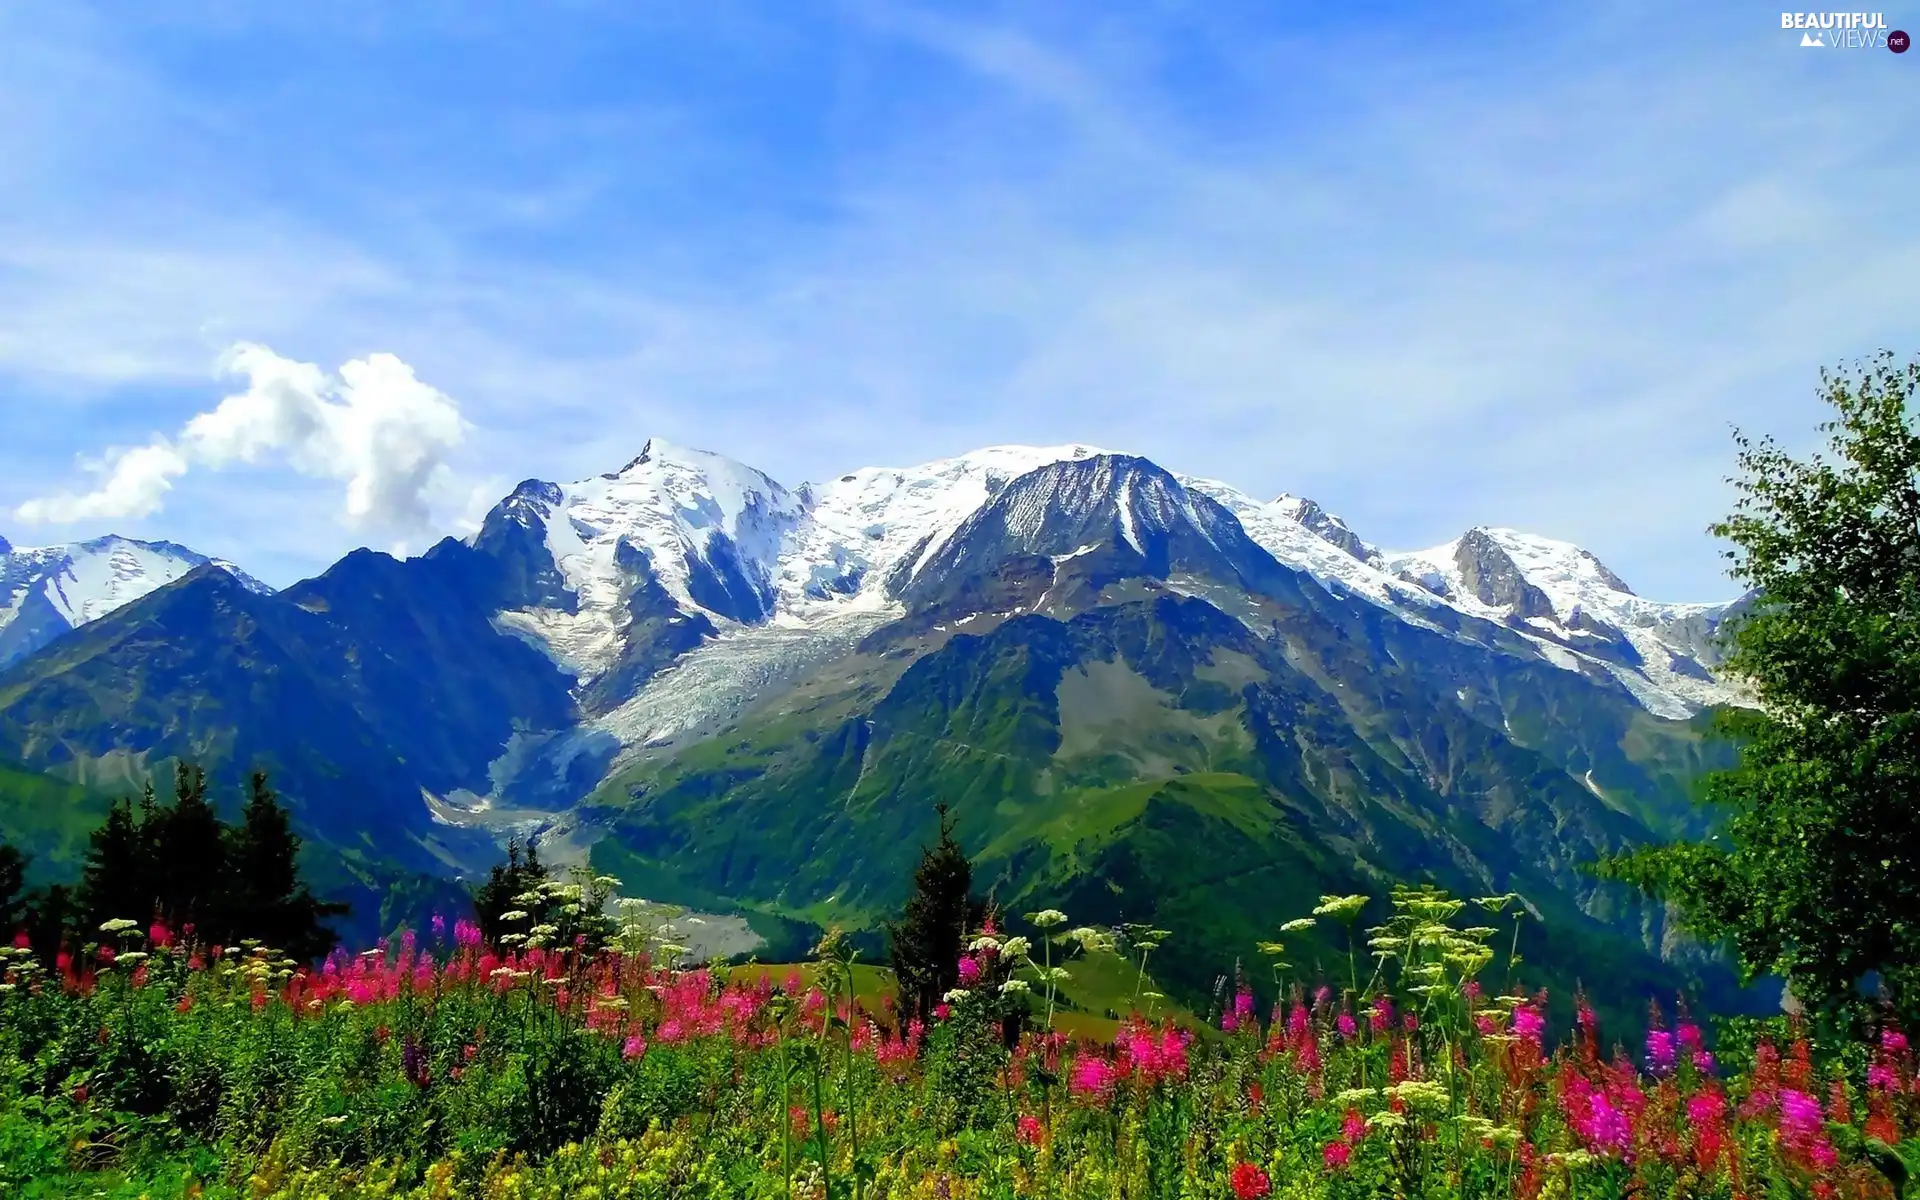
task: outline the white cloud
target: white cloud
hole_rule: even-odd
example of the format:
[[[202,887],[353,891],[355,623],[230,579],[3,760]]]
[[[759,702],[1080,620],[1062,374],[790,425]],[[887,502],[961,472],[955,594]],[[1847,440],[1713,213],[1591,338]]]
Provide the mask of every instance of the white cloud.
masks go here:
[[[91,492],[30,499],[15,510],[17,518],[34,524],[145,517],[159,511],[174,480],[196,467],[217,471],[235,465],[278,461],[303,476],[344,481],[344,514],[351,524],[395,530],[423,530],[432,523],[429,496],[446,485],[448,455],[462,440],[467,427],[454,400],[419,380],[410,366],[392,354],[378,353],[344,363],[334,377],[312,364],[288,359],[261,345],[240,342],[220,358],[222,373],[244,377],[248,387],[189,420],[174,438],[157,437],[148,445],[115,452],[91,468],[103,478]]]

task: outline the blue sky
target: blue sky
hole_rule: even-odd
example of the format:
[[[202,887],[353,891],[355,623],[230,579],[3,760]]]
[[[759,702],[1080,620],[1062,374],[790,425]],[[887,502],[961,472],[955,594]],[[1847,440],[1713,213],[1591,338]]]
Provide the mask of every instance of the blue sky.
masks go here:
[[[619,467],[651,434],[731,454],[790,484],[1002,442],[1088,441],[1251,490],[1310,495],[1392,549],[1434,544],[1478,523],[1515,526],[1587,544],[1645,595],[1681,600],[1728,593],[1706,524],[1726,509],[1731,424],[1811,446],[1818,368],[1884,347],[1920,351],[1920,54],[1802,49],[1775,12],[1750,5],[1348,5],[1151,1],[1134,4],[642,3],[0,3],[0,535],[27,545],[113,532],[180,540],[284,585],[360,544],[419,549],[525,478],[572,479]],[[115,453],[157,442],[184,454],[151,505],[61,506],[100,483]],[[300,396],[271,437],[182,431],[230,395],[266,396],[277,378]],[[371,355],[388,385],[328,382]],[[366,457],[386,428],[401,428],[399,463]],[[236,360],[281,369],[239,378]]]

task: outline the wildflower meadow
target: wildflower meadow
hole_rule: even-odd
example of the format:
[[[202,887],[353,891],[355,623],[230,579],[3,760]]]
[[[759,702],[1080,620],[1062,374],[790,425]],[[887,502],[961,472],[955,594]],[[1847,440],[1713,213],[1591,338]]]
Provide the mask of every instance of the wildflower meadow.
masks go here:
[[[1282,1000],[1257,1006],[1251,979],[1229,986],[1211,1013],[1168,1009],[1146,970],[1165,930],[1077,928],[1059,911],[1029,913],[1016,934],[989,919],[966,939],[959,979],[926,1020],[900,1016],[836,934],[806,964],[725,968],[691,963],[639,904],[611,904],[605,878],[545,885],[562,904],[505,913],[525,929],[490,943],[464,919],[308,967],[259,944],[203,945],[190,930],[109,920],[94,942],[44,964],[24,942],[9,949],[0,994],[0,1193],[30,1197],[813,1197],[1065,1197],[1899,1197],[1920,1143],[1914,1050],[1890,1020],[1848,1045],[1816,1047],[1792,1026],[1724,1046],[1682,1010],[1659,1011],[1633,1047],[1612,1044],[1584,1004],[1570,1029],[1550,1029],[1544,995],[1509,984],[1515,896],[1460,901],[1425,888],[1396,890],[1385,924],[1356,929],[1366,897],[1330,897],[1261,947]],[[1104,1029],[1067,1020],[1062,990],[1079,970],[1118,959],[1138,968],[1129,1015]],[[1351,953],[1333,979],[1294,974],[1285,941],[1313,928],[1346,941]],[[619,916],[574,932],[540,914],[591,917],[596,904]]]

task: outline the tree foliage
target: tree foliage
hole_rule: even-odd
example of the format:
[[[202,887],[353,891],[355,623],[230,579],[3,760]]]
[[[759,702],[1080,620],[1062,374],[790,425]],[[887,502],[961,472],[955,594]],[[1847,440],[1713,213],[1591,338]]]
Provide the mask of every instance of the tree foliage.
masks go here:
[[[238,824],[223,823],[208,800],[205,773],[184,762],[177,769],[172,803],[158,804],[149,785],[138,807],[125,799],[115,804],[90,840],[81,880],[71,905],[79,934],[85,937],[107,920],[161,921],[180,931],[191,925],[200,941],[224,944],[251,937],[304,960],[324,954],[338,939],[325,925],[326,918],[346,912],[346,906],[321,902],[300,879],[297,861],[301,842],[262,772],[251,775],[248,803]]]
[[[1734,630],[1727,670],[1750,687],[1760,708],[1730,714],[1726,728],[1743,741],[1739,766],[1707,780],[1706,798],[1727,813],[1722,832],[1709,841],[1648,849],[1610,861],[1606,871],[1672,899],[1690,930],[1731,943],[1747,975],[1779,974],[1803,1003],[1830,1011],[1853,1005],[1863,982],[1875,978],[1896,1006],[1911,1015],[1920,1007],[1920,421],[1920,361],[1901,366],[1885,352],[1853,369],[1822,374],[1822,395],[1835,414],[1822,428],[1829,452],[1797,460],[1773,442],[1736,434],[1739,470],[1735,511],[1710,530],[1730,542],[1730,574],[1758,591],[1753,608]]]
[[[495,945],[503,935],[511,931],[503,915],[521,908],[514,898],[535,889],[549,878],[549,870],[539,859],[537,844],[529,840],[523,854],[518,839],[509,842],[506,861],[493,865],[487,880],[475,891],[473,902],[475,918],[485,940]]]
[[[24,891],[27,857],[15,847],[0,843],[0,934],[22,927],[26,912]]]
[[[924,847],[913,877],[913,889],[899,922],[888,924],[893,968],[898,982],[900,1013],[929,1022],[942,997],[958,983],[959,965],[968,932],[977,925],[984,909],[971,897],[972,865],[953,835],[955,826],[945,803],[936,806],[939,836],[933,846]]]

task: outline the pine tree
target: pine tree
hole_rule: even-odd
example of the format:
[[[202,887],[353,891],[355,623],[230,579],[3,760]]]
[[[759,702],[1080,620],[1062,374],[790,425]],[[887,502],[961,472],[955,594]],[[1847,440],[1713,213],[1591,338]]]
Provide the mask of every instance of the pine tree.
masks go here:
[[[27,904],[24,921],[31,947],[36,957],[50,968],[75,922],[85,920],[85,912],[73,890],[66,885],[55,884],[36,891]]]
[[[537,844],[529,841],[523,858],[518,840],[510,840],[506,861],[493,865],[487,880],[474,893],[473,904],[476,921],[488,944],[496,943],[502,934],[513,931],[500,919],[504,913],[522,908],[515,898],[536,887],[548,878],[547,868],[539,861]],[[520,924],[517,931],[524,932],[527,925]]]
[[[142,824],[136,824],[132,804],[122,799],[111,807],[102,825],[91,834],[75,905],[85,928],[96,930],[100,923],[117,918],[143,921],[153,915],[156,899],[156,881],[152,878],[150,858],[141,841]],[[147,790],[147,806],[151,806],[151,787]]]
[[[958,985],[960,959],[969,929],[979,920],[982,910],[971,896],[972,865],[953,835],[955,827],[946,804],[936,805],[939,835],[936,845],[924,848],[914,874],[913,888],[900,921],[887,926],[892,946],[892,963],[898,985],[900,1015],[930,1022],[944,994]]]
[[[11,845],[0,842],[0,938],[9,935],[21,927],[25,914],[24,896],[25,874],[28,857]]]
[[[298,876],[299,837],[292,832],[289,817],[269,785],[265,772],[256,771],[250,776],[248,801],[239,825],[230,829],[228,852],[229,877],[226,923],[232,927],[227,936],[253,936],[299,960],[309,960],[325,954],[336,942],[338,937],[324,926],[324,918],[347,912],[347,905],[320,902]]]
[[[233,911],[230,895],[231,874],[222,822],[208,801],[205,772],[200,768],[182,762],[177,768],[174,803],[153,811],[140,826],[141,840],[152,850],[157,880],[158,914],[176,927],[195,922],[209,931],[229,929],[239,914]]]

